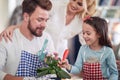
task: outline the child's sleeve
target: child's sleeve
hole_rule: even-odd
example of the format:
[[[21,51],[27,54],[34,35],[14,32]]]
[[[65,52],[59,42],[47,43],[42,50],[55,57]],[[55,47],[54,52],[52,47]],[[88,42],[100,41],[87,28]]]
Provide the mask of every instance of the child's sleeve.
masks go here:
[[[82,71],[83,61],[83,56],[84,46],[81,46],[80,50],[79,48],[79,52],[75,63],[72,67],[70,73],[71,73],[75,74],[80,73],[81,69]]]
[[[115,56],[113,50],[111,48],[110,53],[110,54],[107,61],[109,62],[107,62],[109,66],[110,77],[109,80],[118,80],[118,69],[117,68]]]

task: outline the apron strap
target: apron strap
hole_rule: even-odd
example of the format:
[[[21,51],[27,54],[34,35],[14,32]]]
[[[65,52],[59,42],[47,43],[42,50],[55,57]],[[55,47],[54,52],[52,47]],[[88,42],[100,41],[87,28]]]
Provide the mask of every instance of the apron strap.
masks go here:
[[[101,55],[100,60],[100,62],[104,54],[104,51]],[[105,48],[104,46],[104,50],[105,52]]]
[[[85,62],[85,54],[86,54],[84,50],[84,53],[83,62]],[[104,51],[101,55],[100,60],[100,62],[104,54]],[[105,52],[105,48],[104,46],[104,50]]]
[[[85,54],[86,54],[84,50],[84,53],[83,62],[85,62]]]

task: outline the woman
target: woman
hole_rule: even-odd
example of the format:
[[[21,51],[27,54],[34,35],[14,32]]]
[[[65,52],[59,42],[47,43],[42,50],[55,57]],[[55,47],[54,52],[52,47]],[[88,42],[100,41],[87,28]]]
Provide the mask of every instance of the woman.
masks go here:
[[[58,0],[60,1],[56,0],[52,0],[53,6],[52,11],[51,9],[50,20],[48,20],[48,26],[46,30],[51,35],[53,39],[56,50],[56,51],[59,55],[60,58],[62,58],[64,51],[64,50],[68,48],[68,43],[67,43],[68,41],[67,40],[72,38],[76,35],[79,35],[80,43],[83,44],[84,44],[84,41],[80,34],[82,27],[81,28],[82,22],[82,20],[87,16],[91,16],[95,13],[96,9],[96,0]],[[8,39],[11,36],[13,31],[16,26],[14,26],[10,28],[6,28],[8,29],[4,31],[1,35],[3,34],[8,36]]]

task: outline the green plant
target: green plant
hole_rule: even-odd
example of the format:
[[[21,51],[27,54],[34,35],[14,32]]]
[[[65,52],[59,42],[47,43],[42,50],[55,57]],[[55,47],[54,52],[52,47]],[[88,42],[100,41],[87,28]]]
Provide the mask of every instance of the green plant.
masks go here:
[[[67,78],[70,79],[71,77],[68,73],[61,69],[58,65],[58,60],[56,60],[52,57],[51,56],[47,56],[46,59],[46,61],[45,61],[48,66],[48,67],[39,68],[37,71],[37,73],[38,77],[43,76],[49,74],[56,74],[58,78],[62,78],[63,79]]]

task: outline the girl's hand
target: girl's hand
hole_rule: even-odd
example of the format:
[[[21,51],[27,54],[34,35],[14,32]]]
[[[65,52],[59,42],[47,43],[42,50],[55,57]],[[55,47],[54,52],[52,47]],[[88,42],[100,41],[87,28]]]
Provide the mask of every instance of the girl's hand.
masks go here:
[[[59,66],[68,70],[71,70],[71,66],[66,58],[65,60],[63,60],[59,62]]]
[[[68,56],[69,52],[69,49],[66,49],[64,52],[62,60],[64,61]]]
[[[13,25],[11,26],[10,26],[3,31],[0,35],[1,40],[3,37],[7,43],[8,41],[8,40],[12,41],[13,31],[16,30],[14,29],[18,27],[14,25]]]

